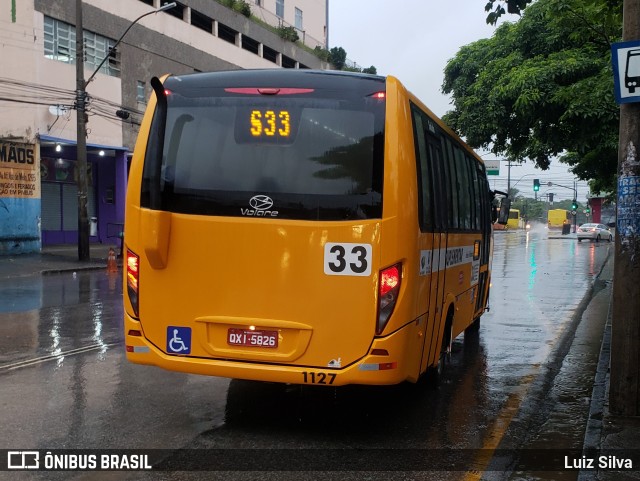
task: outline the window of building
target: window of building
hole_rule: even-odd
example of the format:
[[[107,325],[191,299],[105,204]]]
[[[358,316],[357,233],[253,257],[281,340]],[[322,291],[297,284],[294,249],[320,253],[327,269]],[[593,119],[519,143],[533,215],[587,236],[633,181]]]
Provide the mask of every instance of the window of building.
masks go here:
[[[274,63],[277,63],[278,56],[278,52],[275,50],[271,48],[266,45],[263,45],[263,58],[270,61]]]
[[[303,12],[299,8],[295,8],[295,28],[302,31],[303,29]]]
[[[255,0],[255,4],[258,6],[261,6],[262,5],[262,1],[260,0]]]
[[[136,99],[138,103],[146,103],[146,83],[143,81],[137,81],[136,92]]]
[[[76,56],[76,31],[73,25],[45,16],[44,21],[44,54],[46,58],[67,63],[74,64]],[[107,60],[102,66],[100,71],[108,75],[118,77],[120,76],[120,63],[118,51],[111,49],[115,44],[115,40],[84,30],[84,41],[85,65],[86,69],[94,69],[108,56]]]
[[[281,18],[284,18],[284,0],[276,0],[276,15]]]
[[[194,10],[191,10],[191,25],[206,31],[212,34],[213,28],[213,19],[209,17]]]
[[[285,55],[282,55],[282,67],[285,68],[296,68],[296,61],[292,58],[289,57]]]
[[[102,62],[105,57],[109,57],[100,69],[100,72],[111,76],[120,77],[120,63],[118,51],[111,48],[115,45],[115,41],[92,32],[84,31],[85,68],[90,69],[94,69]]]
[[[233,44],[237,43],[236,42],[237,36],[239,32],[228,26],[222,23],[218,23],[218,36],[219,38]]]
[[[179,2],[176,2],[176,6],[167,10],[164,11],[164,13],[171,15],[181,20],[185,19],[184,18],[184,14],[186,9],[186,6]]]
[[[75,63],[75,44],[76,40],[75,31],[75,27],[64,22],[61,22],[50,17],[45,16],[44,21],[44,56],[50,59],[68,63]]]
[[[259,42],[245,35],[242,35],[242,48],[251,52],[255,54],[259,54]]]

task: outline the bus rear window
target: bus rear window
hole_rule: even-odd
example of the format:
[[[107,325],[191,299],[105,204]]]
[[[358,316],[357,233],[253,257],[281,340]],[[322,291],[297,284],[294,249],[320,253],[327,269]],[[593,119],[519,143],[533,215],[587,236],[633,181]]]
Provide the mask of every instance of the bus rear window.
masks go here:
[[[168,92],[167,115],[159,183],[162,210],[189,214],[321,220],[338,220],[380,218],[382,213],[383,148],[385,101],[370,95],[380,89],[380,82],[345,79],[347,89],[321,88],[285,89],[295,93],[285,95],[250,93],[253,89],[234,89],[232,85],[211,87],[206,85],[184,87],[171,76],[165,83]],[[141,205],[148,207],[153,159],[146,158]]]

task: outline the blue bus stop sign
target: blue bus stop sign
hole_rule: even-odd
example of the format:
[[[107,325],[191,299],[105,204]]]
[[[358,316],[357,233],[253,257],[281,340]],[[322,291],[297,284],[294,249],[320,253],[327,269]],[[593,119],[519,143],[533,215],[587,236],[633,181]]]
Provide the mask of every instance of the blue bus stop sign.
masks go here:
[[[611,46],[616,101],[618,104],[636,102],[640,102],[640,40],[636,41],[632,41],[615,43]]]

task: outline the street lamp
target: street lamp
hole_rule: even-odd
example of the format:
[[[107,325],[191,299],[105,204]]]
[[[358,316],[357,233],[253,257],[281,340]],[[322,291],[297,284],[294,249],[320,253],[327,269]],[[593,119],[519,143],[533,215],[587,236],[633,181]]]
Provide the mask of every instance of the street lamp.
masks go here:
[[[86,88],[131,28],[140,20],[146,16],[170,9],[176,6],[176,2],[168,3],[155,10],[146,13],[140,16],[131,23],[122,35],[110,49],[105,57],[85,82],[84,75],[84,55],[83,32],[82,0],[76,0],[76,99],[77,121],[77,165],[78,173],[77,177],[78,203],[78,257],[80,261],[90,261],[89,236],[89,227],[87,207],[88,188],[87,167],[86,126],[88,119],[86,115]]]

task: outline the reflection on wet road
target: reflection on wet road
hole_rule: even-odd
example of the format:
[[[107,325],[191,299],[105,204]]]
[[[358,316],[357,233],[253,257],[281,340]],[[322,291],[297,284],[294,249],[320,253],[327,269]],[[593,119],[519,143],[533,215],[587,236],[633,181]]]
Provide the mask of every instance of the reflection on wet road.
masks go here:
[[[363,449],[384,448],[403,449],[489,449],[561,442],[540,414],[547,398],[582,397],[581,391],[572,389],[568,380],[553,384],[564,376],[582,379],[594,373],[582,369],[579,351],[574,360],[568,355],[584,306],[583,300],[612,248],[606,244],[578,243],[569,239],[551,239],[535,233],[505,232],[496,233],[490,311],[483,316],[479,334],[454,341],[452,358],[440,387],[411,386],[326,388],[290,386],[187,375],[127,363],[122,350],[122,306],[120,277],[110,278],[103,272],[78,272],[0,282],[0,385],[4,397],[0,422],[4,429],[3,447],[54,449],[78,447],[109,448]],[[469,458],[469,470],[392,479],[483,479],[482,470],[487,465]],[[319,479],[317,475],[292,473],[287,477],[264,472],[258,479]],[[363,479],[363,474],[346,470],[326,479]],[[219,473],[221,479],[255,479],[242,472]],[[156,473],[147,479],[183,479],[178,474]],[[206,473],[190,473],[192,479],[215,479]],[[579,431],[559,415],[563,429]],[[572,370],[562,369],[565,358]]]
[[[121,283],[118,277],[87,271],[80,271],[76,273],[64,273],[54,275],[4,279],[0,281],[0,291],[2,295],[0,306],[0,368],[8,369],[10,364],[18,365],[22,362],[32,362],[40,358],[56,357],[62,353],[95,349],[105,352],[106,346],[122,340],[121,323],[122,314],[121,299]]]

